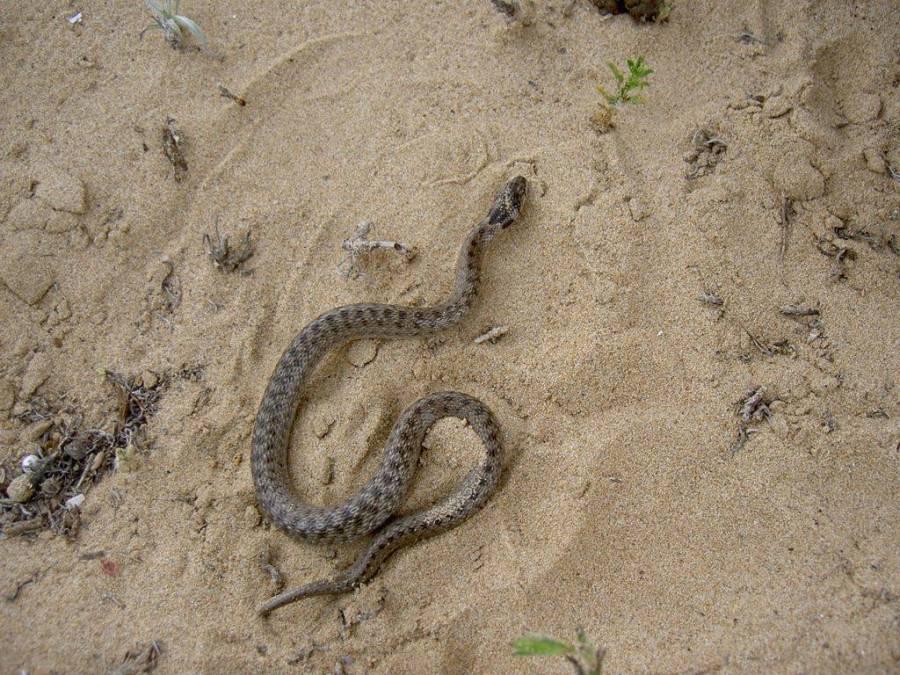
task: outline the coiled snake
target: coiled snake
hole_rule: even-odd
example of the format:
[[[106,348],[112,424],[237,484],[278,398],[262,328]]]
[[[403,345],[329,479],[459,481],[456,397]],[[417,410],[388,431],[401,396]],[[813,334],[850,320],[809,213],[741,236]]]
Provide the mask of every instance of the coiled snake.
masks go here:
[[[305,327],[282,354],[269,381],[259,407],[252,438],[252,469],[258,503],[271,521],[290,534],[311,541],[348,541],[377,530],[369,547],[352,567],[331,580],[314,582],[277,595],[260,607],[260,615],[306,596],[347,592],[373,576],[382,562],[398,547],[456,526],[483,505],[495,487],[500,475],[502,449],[498,425],[489,409],[477,399],[458,392],[436,392],[415,402],[402,413],[389,435],[380,468],[359,492],[339,506],[319,507],[303,503],[290,483],[287,462],[288,444],[304,383],[327,350],[355,339],[427,336],[459,323],[477,295],[485,244],[517,219],[526,199],[527,182],[519,175],[508,182],[497,195],[488,215],[469,232],[459,253],[453,290],[446,301],[431,307],[411,307],[383,304],[350,304],[327,311]],[[404,498],[417,465],[425,434],[437,420],[449,416],[466,419],[484,444],[485,456],[450,495],[428,508],[387,522]]]

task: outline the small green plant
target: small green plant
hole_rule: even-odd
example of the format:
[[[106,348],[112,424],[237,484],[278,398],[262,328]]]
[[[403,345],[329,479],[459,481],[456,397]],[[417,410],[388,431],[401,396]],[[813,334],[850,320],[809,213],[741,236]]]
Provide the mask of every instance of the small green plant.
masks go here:
[[[515,656],[563,656],[573,667],[578,675],[602,675],[602,662],[606,651],[601,648],[597,648],[590,642],[582,629],[577,630],[577,645],[561,641],[545,636],[535,635],[523,636],[513,642]]]
[[[152,16],[153,23],[144,28],[140,35],[141,39],[148,30],[162,30],[166,41],[174,48],[179,48],[182,44],[184,34],[183,29],[188,31],[201,45],[207,45],[207,38],[197,23],[191,19],[179,13],[180,0],[165,0],[164,4],[151,0],[146,0],[146,4]]]
[[[614,63],[608,62],[607,64],[618,84],[618,88],[614,96],[599,84],[596,89],[606,99],[608,106],[615,106],[621,103],[634,104],[643,103],[643,98],[634,92],[640,92],[650,84],[646,79],[654,72],[646,63],[643,56],[639,56],[636,60],[628,59],[627,63],[628,73],[627,77]]]

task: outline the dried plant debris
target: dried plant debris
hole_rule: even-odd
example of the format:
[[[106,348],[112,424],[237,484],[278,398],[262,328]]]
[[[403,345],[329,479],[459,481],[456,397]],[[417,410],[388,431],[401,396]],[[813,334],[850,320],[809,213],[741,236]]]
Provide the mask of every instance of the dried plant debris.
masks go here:
[[[275,564],[274,555],[271,549],[267,548],[259,554],[258,561],[263,572],[265,572],[272,582],[272,586],[275,594],[279,593],[283,590],[285,583],[284,577]]]
[[[707,291],[704,291],[699,294],[697,299],[702,303],[714,307],[721,307],[724,305],[724,301],[715,293]]]
[[[764,386],[758,386],[751,390],[736,403],[736,413],[740,420],[737,437],[730,449],[730,454],[734,455],[744,447],[750,436],[758,430],[752,424],[770,419],[772,415],[769,406],[772,400],[768,397]]]
[[[821,312],[817,309],[798,304],[789,304],[781,307],[779,311],[783,315],[791,317],[801,317],[818,316]]]
[[[9,591],[4,593],[2,597],[6,602],[11,603],[15,602],[26,587],[40,580],[40,579],[47,570],[41,571],[39,570],[34,572],[29,576],[15,583],[13,587]]]
[[[139,645],[134,648],[127,651],[121,663],[108,671],[109,675],[136,675],[140,673],[148,673],[154,670],[158,664],[159,657],[162,653],[162,646],[159,641],[155,640],[145,646]]]
[[[708,290],[704,290],[697,296],[697,300],[708,307],[712,308],[716,310],[716,320],[721,319],[725,313],[725,309],[724,300],[716,293]]]
[[[818,340],[825,340],[826,336],[824,324],[820,318],[814,317],[808,324],[809,332],[806,339],[807,344],[811,344]]]
[[[379,589],[374,596],[358,597],[351,600],[349,604],[339,609],[339,616],[341,624],[341,635],[343,639],[349,639],[352,629],[356,626],[377,617],[384,609],[386,602],[386,593],[383,589]]]
[[[672,3],[667,0],[590,0],[600,11],[616,14],[626,12],[636,21],[640,21],[661,23],[668,21],[672,8]]]
[[[758,37],[749,30],[745,28],[738,36],[738,41],[744,44],[758,44],[767,45],[768,43],[763,39]]]
[[[895,235],[884,232],[876,234],[864,229],[851,227],[843,224],[831,228],[831,231],[817,238],[816,247],[823,255],[833,258],[831,277],[836,280],[847,279],[847,262],[857,258],[858,252],[854,249],[846,246],[841,242],[855,241],[864,243],[874,252],[884,251],[900,256],[900,249]]]
[[[115,417],[96,427],[85,425],[82,414],[67,406],[53,406],[42,400],[33,401],[30,409],[16,417],[23,423],[35,425],[40,432],[35,441],[19,458],[12,454],[0,467],[0,487],[5,488],[6,498],[0,499],[0,529],[5,537],[29,534],[46,528],[71,539],[77,534],[80,521],[80,508],[85,495],[98,480],[115,466],[118,456],[123,449],[134,448],[140,431],[154,411],[167,380],[153,376],[153,381],[146,383],[105,370],[105,380],[113,386],[118,402]]]
[[[254,255],[254,245],[251,238],[251,231],[247,231],[236,246],[231,245],[227,236],[221,235],[216,224],[214,235],[204,234],[203,241],[209,256],[215,266],[225,272],[235,272],[245,262]]]
[[[746,327],[740,324],[742,329],[748,337],[753,346],[764,355],[769,357],[777,355],[791,355],[797,352],[787,339],[779,340],[770,344],[764,340],[750,332]],[[745,362],[750,362],[750,354],[746,354],[740,359]]]
[[[790,238],[790,229],[797,212],[794,207],[793,200],[783,194],[781,198],[782,202],[779,217],[779,223],[781,227],[781,236],[779,250],[779,262],[783,277],[784,273],[784,264]]]
[[[217,86],[219,92],[222,97],[229,99],[236,103],[238,105],[242,107],[246,106],[246,100],[241,96],[233,94],[224,84],[219,83]]]
[[[163,128],[163,147],[165,155],[174,168],[174,179],[178,182],[182,181],[187,173],[188,167],[184,155],[182,145],[183,143],[180,131],[177,128],[175,119],[167,116],[165,125]]]
[[[890,248],[894,253],[895,244],[893,235],[889,236],[885,234],[875,235],[863,229],[853,229],[843,225],[832,229],[837,238],[844,240],[852,240],[864,242],[874,251],[879,251],[886,247]]]
[[[407,262],[412,260],[416,254],[416,250],[401,243],[389,240],[369,240],[368,234],[372,226],[371,221],[362,221],[357,227],[353,236],[342,241],[342,249],[349,254],[339,263],[338,272],[346,278],[355,279],[361,275],[359,261],[362,256],[377,250],[393,251],[401,254]]]
[[[501,326],[489,327],[473,340],[475,344],[480,344],[486,342],[495,343],[507,333],[509,329],[504,325],[499,325]]]
[[[508,22],[518,22],[525,26],[531,25],[534,21],[535,9],[535,4],[534,0],[490,0],[495,10],[504,15]]]
[[[497,11],[505,15],[510,19],[514,18],[519,10],[519,3],[514,0],[513,1],[503,0],[491,0],[491,3]]]
[[[824,324],[820,316],[820,310],[816,308],[797,303],[782,306],[779,310],[782,315],[795,320],[801,324],[805,324],[808,331],[806,338],[806,343],[811,344],[819,340],[824,340],[818,346],[823,347],[828,345],[824,341],[826,337]]]
[[[689,181],[712,173],[720,160],[727,150],[727,143],[711,131],[700,127],[693,134],[690,141],[692,148],[683,158],[688,165],[685,176]]]
[[[164,308],[171,313],[180,305],[182,296],[180,280],[174,272],[174,265],[171,260],[165,259],[161,262],[167,267],[167,271],[161,283],[161,287],[164,297]]]
[[[834,243],[834,241],[826,236],[818,238],[816,245],[817,249],[824,255],[834,259],[831,268],[830,277],[836,281],[847,279],[847,262],[856,259],[857,255],[855,250]]]

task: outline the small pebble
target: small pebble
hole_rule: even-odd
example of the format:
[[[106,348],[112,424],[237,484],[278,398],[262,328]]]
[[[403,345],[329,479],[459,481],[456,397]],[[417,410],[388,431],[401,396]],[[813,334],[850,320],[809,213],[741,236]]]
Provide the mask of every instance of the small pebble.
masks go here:
[[[333,482],[334,476],[334,472],[335,462],[333,457],[327,457],[323,465],[319,474],[319,482],[323,485],[329,485]]]
[[[633,221],[637,222],[645,218],[649,215],[649,211],[642,199],[635,197],[628,201],[628,207]]]
[[[378,342],[374,340],[356,340],[350,347],[347,352],[347,357],[351,364],[357,367],[362,367],[373,361],[376,358],[378,350]]]
[[[777,96],[766,99],[763,108],[764,114],[770,118],[777,118],[786,114],[792,110],[792,106],[787,98],[782,96]]]
[[[7,494],[10,499],[18,503],[23,503],[28,501],[34,495],[34,486],[29,476],[22,474],[11,481],[7,488]]]
[[[22,458],[21,465],[22,471],[25,473],[32,473],[41,465],[41,460],[39,456],[35,454],[28,454]]]
[[[252,505],[248,505],[244,512],[244,520],[247,527],[252,528],[258,526],[262,520],[259,512],[256,507]]]
[[[855,96],[850,96],[843,102],[842,109],[848,121],[855,124],[859,124],[875,120],[880,115],[882,104],[880,97],[875,93],[867,94],[863,93]]]
[[[873,148],[867,148],[863,153],[867,169],[877,174],[884,175],[887,171],[887,164],[882,155],[879,151]]]
[[[65,501],[65,508],[70,510],[81,507],[85,500],[85,495],[82,493],[80,493],[71,497]]]
[[[313,422],[313,433],[320,439],[324,438],[329,432],[335,422],[334,418],[330,416],[317,416]]]
[[[789,435],[790,429],[788,424],[784,417],[774,415],[769,418],[769,425],[775,435],[783,439]]]
[[[43,435],[52,425],[52,420],[39,420],[22,430],[19,436],[21,441],[28,442],[36,442],[40,440]]]

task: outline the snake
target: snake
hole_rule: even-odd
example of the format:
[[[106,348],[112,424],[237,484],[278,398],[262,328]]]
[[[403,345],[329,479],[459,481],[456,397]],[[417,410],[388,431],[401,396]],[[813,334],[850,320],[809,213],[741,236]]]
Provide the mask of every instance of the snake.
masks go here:
[[[448,391],[429,394],[410,405],[400,414],[387,439],[379,468],[359,491],[337,506],[316,506],[303,501],[293,485],[287,463],[290,437],[306,382],[316,366],[329,350],[358,339],[419,337],[432,335],[459,323],[475,301],[480,284],[482,265],[488,242],[518,219],[527,198],[527,180],[516,175],[499,190],[486,217],[470,229],[458,253],[453,289],[443,302],[424,307],[369,303],[349,304],[328,310],[304,327],[284,350],[268,382],[256,416],[252,436],[251,466],[257,502],[268,519],[285,532],[304,541],[331,543],[351,541],[372,533],[374,538],[352,567],[327,580],[316,581],[276,595],[258,608],[260,616],[301,598],[347,593],[373,577],[387,557],[402,546],[453,528],[482,507],[496,487],[502,470],[502,444],[499,426],[491,410],[481,401],[463,393]],[[465,420],[484,446],[484,455],[450,494],[425,509],[400,517],[393,516],[407,494],[428,430],[445,416]]]

